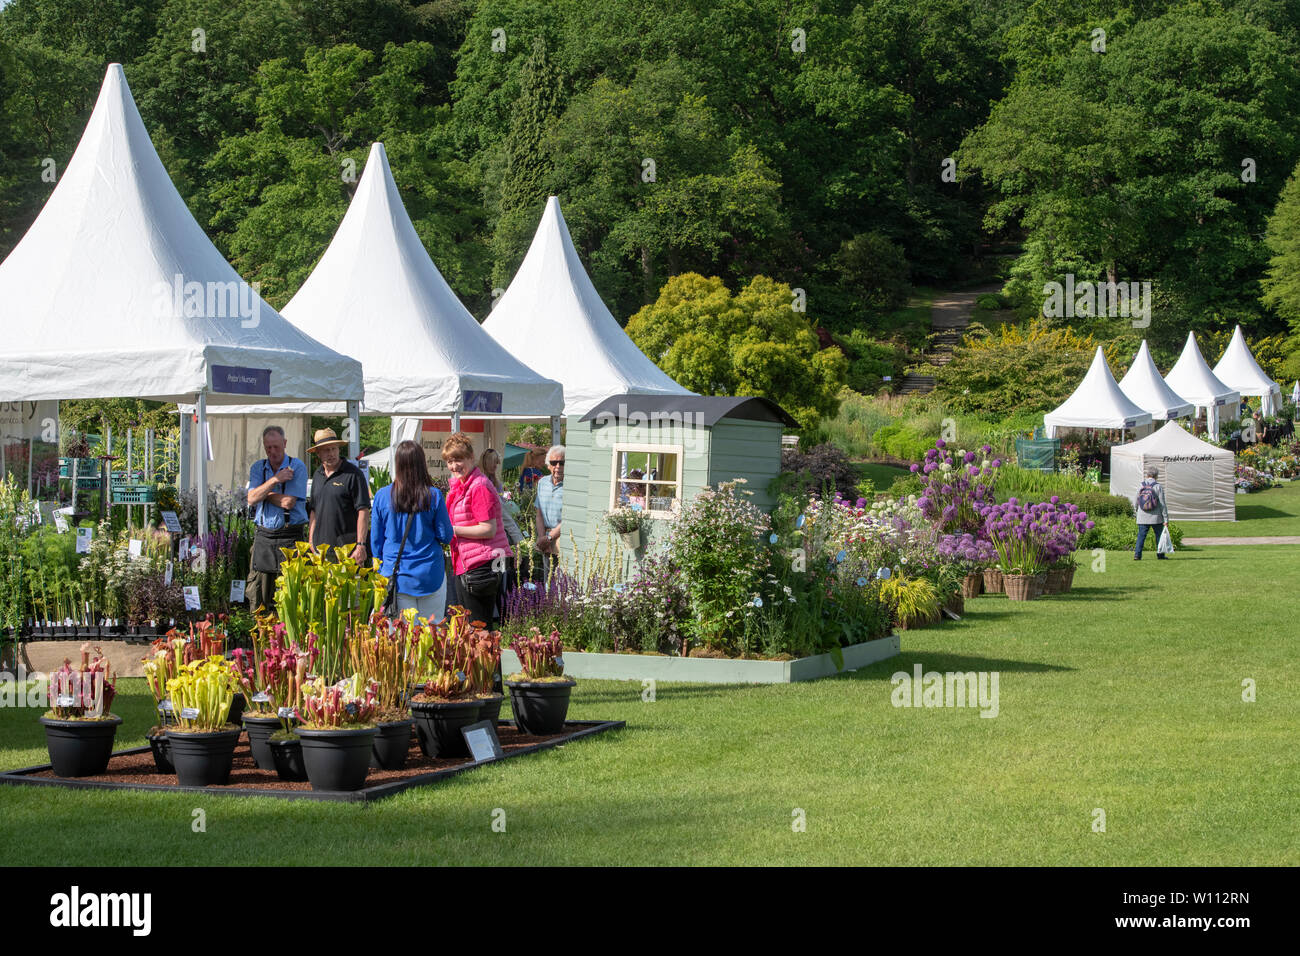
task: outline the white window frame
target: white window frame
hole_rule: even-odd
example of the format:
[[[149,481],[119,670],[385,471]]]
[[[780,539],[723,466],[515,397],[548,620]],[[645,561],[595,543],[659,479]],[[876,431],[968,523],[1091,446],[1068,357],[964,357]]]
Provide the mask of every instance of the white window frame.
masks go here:
[[[680,509],[682,501],[682,485],[685,460],[684,445],[668,445],[633,443],[614,443],[611,463],[611,487],[609,499],[609,511],[619,507],[618,492],[620,482],[639,479],[626,479],[619,475],[619,465],[622,453],[653,453],[672,454],[677,456],[678,461],[675,482],[655,480],[664,485],[671,484],[675,485],[674,501]],[[664,519],[675,517],[677,511],[655,510],[649,509],[650,486],[647,485],[647,502],[643,509],[646,517]]]

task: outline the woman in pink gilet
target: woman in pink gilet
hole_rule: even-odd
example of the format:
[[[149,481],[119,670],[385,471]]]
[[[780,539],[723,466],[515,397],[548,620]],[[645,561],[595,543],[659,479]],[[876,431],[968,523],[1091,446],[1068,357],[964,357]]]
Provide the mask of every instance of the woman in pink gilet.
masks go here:
[[[469,437],[458,431],[443,442],[442,457],[452,475],[447,501],[453,532],[451,547],[453,569],[460,601],[469,613],[471,621],[480,621],[489,628],[494,627],[498,596],[508,559],[512,556],[502,519],[501,505],[494,484],[474,465],[474,451]]]

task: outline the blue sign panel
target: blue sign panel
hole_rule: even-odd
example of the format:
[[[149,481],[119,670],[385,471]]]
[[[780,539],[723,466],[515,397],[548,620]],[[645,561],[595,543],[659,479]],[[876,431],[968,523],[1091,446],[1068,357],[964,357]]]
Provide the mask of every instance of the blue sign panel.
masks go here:
[[[501,413],[503,393],[491,391],[467,390],[464,393],[464,405],[463,410],[466,412]]]
[[[270,395],[270,381],[271,369],[255,369],[212,365],[212,382],[214,391],[223,393],[257,395]]]

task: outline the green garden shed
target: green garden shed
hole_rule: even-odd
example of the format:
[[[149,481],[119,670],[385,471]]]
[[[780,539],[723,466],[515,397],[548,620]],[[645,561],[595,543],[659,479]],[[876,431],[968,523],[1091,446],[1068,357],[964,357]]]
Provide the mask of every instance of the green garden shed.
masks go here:
[[[563,514],[564,548],[589,553],[610,548],[626,562],[633,559],[605,524],[605,513],[620,505],[641,505],[649,518],[645,551],[664,535],[677,510],[705,487],[742,477],[755,505],[766,512],[776,505],[768,487],[779,472],[783,431],[798,426],[789,414],[768,399],[752,397],[721,397],[671,394],[618,394],[605,399],[583,416],[566,419],[566,471]]]

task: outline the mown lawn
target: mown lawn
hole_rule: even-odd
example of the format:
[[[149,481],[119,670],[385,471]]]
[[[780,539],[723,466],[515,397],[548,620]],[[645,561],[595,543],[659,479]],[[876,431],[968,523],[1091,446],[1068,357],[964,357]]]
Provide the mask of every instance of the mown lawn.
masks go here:
[[[1285,597],[1300,588],[1300,567],[1292,547],[1266,546],[1184,550],[1171,562],[1134,562],[1125,553],[1107,553],[1104,568],[1081,567],[1073,594],[1019,605],[998,596],[971,600],[965,621],[903,634],[903,655],[853,674],[809,684],[772,687],[659,686],[654,703],[642,702],[640,684],[588,681],[574,694],[574,717],[626,719],[628,729],[465,774],[448,784],[407,793],[369,807],[240,799],[0,787],[0,833],[7,845],[40,848],[22,862],[36,864],[634,864],[1299,864],[1300,702],[1294,616]],[[918,663],[929,669],[999,672],[999,716],[987,720],[975,709],[908,709],[892,707],[890,675]],[[33,710],[0,709],[0,766],[13,768],[45,759],[42,738]],[[139,744],[150,719],[142,681],[124,683],[122,745]],[[206,810],[207,833],[190,830],[194,808]],[[493,808],[505,809],[506,833],[491,830]],[[1256,681],[1256,701],[1242,701],[1244,679]],[[806,833],[791,829],[795,808],[806,814]],[[1106,832],[1092,831],[1097,807],[1105,811]]]
[[[1240,537],[1300,535],[1300,481],[1290,481],[1278,486],[1249,494],[1236,495],[1236,522],[1179,522],[1188,537]]]

